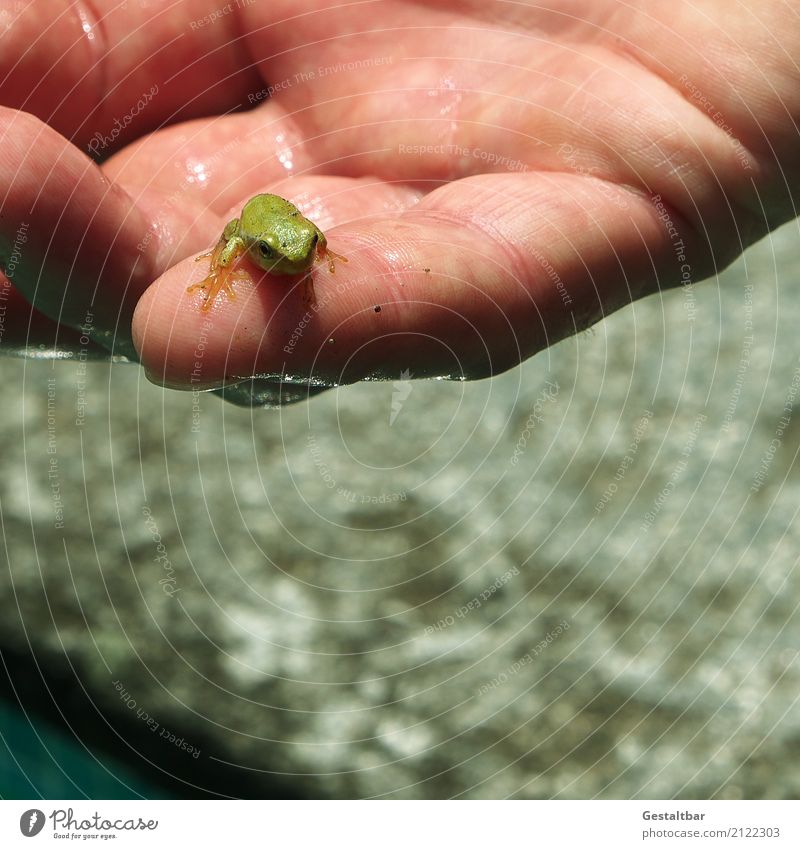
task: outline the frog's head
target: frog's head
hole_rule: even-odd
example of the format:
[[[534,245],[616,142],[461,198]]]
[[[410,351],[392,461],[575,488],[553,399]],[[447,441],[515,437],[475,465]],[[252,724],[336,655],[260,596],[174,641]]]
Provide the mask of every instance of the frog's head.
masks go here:
[[[243,207],[236,234],[247,246],[248,258],[259,267],[271,273],[288,275],[301,274],[309,270],[314,262],[319,240],[325,241],[317,227],[302,215],[292,203],[276,195],[268,194],[259,194],[249,200]]]
[[[271,273],[288,275],[305,273],[313,265],[320,233],[314,226],[308,227],[293,227],[289,232],[285,230],[277,232],[263,232],[251,242],[248,251],[249,258],[258,266]]]

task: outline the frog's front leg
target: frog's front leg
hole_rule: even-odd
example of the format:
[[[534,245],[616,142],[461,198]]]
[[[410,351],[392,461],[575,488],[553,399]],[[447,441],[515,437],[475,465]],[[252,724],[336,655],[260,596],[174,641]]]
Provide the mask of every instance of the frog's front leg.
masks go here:
[[[309,271],[304,275],[302,282],[304,287],[303,294],[303,303],[311,307],[316,306],[317,302],[315,292],[313,278],[313,272]]]
[[[329,272],[335,274],[335,261],[347,263],[348,259],[344,256],[336,253],[329,248],[327,241],[324,235],[320,233],[315,258],[315,262],[327,261]],[[303,280],[304,286],[303,302],[310,306],[315,306],[317,302],[314,288],[313,273],[313,268],[305,276]]]
[[[347,263],[348,259],[344,256],[336,253],[329,248],[326,237],[320,233],[317,249],[317,254],[316,258],[318,261],[327,260],[329,271],[331,274],[335,274],[335,261]]]
[[[216,272],[220,265],[228,265],[230,261],[225,262],[221,262],[221,256],[229,241],[235,237],[238,228],[239,219],[233,219],[227,223],[219,240],[212,251],[207,252],[196,257],[195,261],[198,262],[211,256],[210,273]],[[195,284],[196,287],[202,284]]]
[[[235,294],[231,285],[232,281],[248,277],[246,272],[237,270],[238,260],[244,252],[246,248],[244,241],[235,234],[239,219],[234,219],[226,227],[220,240],[212,251],[197,257],[196,262],[211,256],[209,275],[201,281],[187,288],[187,292],[191,293],[200,290],[206,294],[201,309],[208,312],[220,291],[224,291],[230,300],[235,300]]]

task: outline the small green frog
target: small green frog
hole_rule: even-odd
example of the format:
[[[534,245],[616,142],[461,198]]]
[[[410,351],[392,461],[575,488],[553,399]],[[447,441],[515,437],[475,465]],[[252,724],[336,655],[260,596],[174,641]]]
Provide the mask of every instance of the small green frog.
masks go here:
[[[244,255],[259,268],[276,275],[305,275],[304,302],[316,304],[311,271],[314,262],[326,259],[331,273],[335,273],[335,260],[349,261],[328,248],[325,235],[290,202],[274,194],[259,194],[250,199],[242,209],[241,216],[228,222],[219,241],[213,250],[197,257],[196,262],[211,257],[209,275],[201,282],[188,287],[187,292],[202,290],[205,296],[201,309],[207,312],[221,290],[231,299],[236,298],[231,283],[235,280],[251,277],[247,271],[238,267]]]

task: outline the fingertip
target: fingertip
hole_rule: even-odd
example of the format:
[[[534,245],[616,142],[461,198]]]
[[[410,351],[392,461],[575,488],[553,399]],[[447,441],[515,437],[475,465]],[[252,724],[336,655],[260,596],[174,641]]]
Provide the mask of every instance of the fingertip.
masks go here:
[[[219,311],[213,303],[208,311],[203,309],[203,294],[187,292],[194,278],[203,276],[195,273],[194,258],[190,258],[171,269],[148,288],[140,299],[135,309],[132,324],[133,343],[144,369],[148,380],[158,385],[175,389],[214,388],[222,385],[224,376],[215,372],[213,359],[207,356],[208,338],[214,326],[213,316]]]

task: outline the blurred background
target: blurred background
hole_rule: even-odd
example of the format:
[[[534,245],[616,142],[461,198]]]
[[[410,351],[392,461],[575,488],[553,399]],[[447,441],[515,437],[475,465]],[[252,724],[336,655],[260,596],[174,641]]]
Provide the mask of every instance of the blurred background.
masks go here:
[[[6,798],[243,797],[796,798],[800,792],[800,529],[800,339],[800,243],[796,221],[752,248],[718,279],[641,301],[497,378],[472,383],[416,381],[410,376],[330,390],[307,402],[276,410],[249,410],[223,404],[215,396],[158,389],[132,365],[4,358],[0,514],[3,539],[0,700],[0,795]]]

